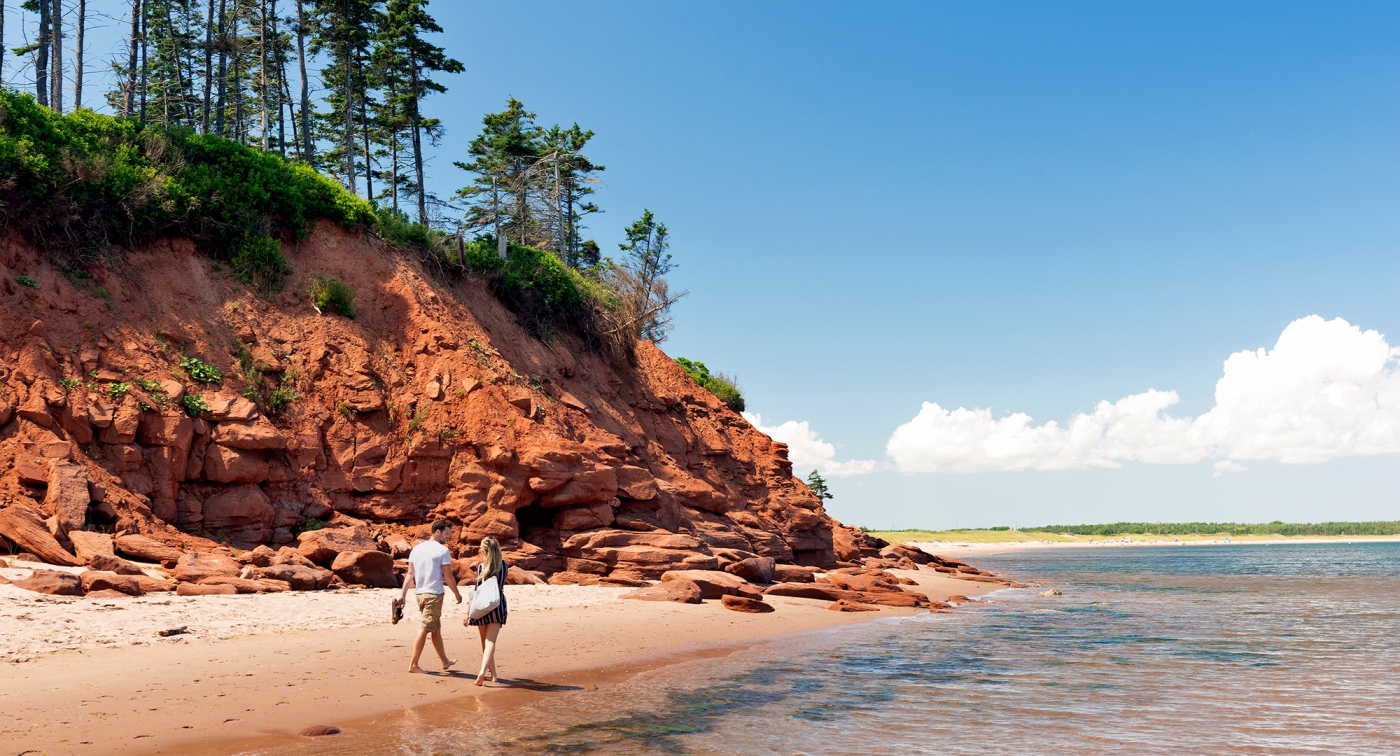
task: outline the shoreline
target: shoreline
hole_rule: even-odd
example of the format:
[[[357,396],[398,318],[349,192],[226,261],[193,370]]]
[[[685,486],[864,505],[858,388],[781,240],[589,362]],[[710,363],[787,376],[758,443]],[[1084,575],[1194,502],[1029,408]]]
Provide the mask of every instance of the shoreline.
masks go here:
[[[847,613],[829,611],[825,601],[769,596],[773,614],[731,612],[712,600],[700,605],[620,600],[627,589],[569,586],[507,586],[512,619],[502,633],[498,661],[503,676],[519,685],[477,688],[472,684],[480,655],[476,637],[460,624],[466,608],[448,601],[443,617],[447,650],[459,663],[450,674],[411,675],[406,670],[417,623],[410,618],[396,626],[387,621],[389,598],[398,591],[386,589],[187,598],[156,594],[131,599],[93,600],[46,596],[0,585],[4,619],[18,634],[59,630],[69,633],[57,651],[6,665],[0,675],[0,706],[10,721],[0,720],[0,735],[20,752],[30,749],[49,754],[197,753],[222,754],[315,741],[297,735],[303,728],[323,724],[342,728],[337,744],[366,735],[376,720],[444,706],[517,706],[559,690],[619,681],[648,669],[725,654],[778,638],[928,611],[884,608],[877,612]],[[925,570],[891,572],[918,580],[916,589],[939,601],[956,594],[976,597],[1004,586],[963,580]],[[156,629],[175,622],[188,625],[193,634],[158,638]],[[430,646],[425,652],[425,669],[438,666]],[[83,639],[106,633],[104,645]]]
[[[1091,537],[1085,536],[1083,541],[1059,541],[1037,540],[991,542],[962,542],[946,540],[910,540],[901,542],[923,548],[931,553],[966,554],[987,554],[1007,551],[1043,549],[1206,546],[1347,544],[1360,543],[1400,543],[1400,536],[1316,536],[1271,538],[1222,536],[1212,539],[1175,540],[1174,536]]]

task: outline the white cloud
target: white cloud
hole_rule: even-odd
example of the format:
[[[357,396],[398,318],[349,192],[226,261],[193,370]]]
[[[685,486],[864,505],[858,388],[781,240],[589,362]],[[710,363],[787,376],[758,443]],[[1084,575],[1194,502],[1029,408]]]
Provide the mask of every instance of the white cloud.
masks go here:
[[[1226,460],[1274,460],[1285,463],[1313,463],[1344,456],[1400,452],[1400,349],[1390,347],[1377,331],[1363,331],[1341,319],[1326,321],[1315,315],[1289,323],[1273,349],[1237,352],[1225,360],[1223,377],[1216,383],[1216,407],[1196,418],[1173,418],[1165,411],[1180,400],[1176,393],[1151,390],[1112,402],[1101,401],[1091,413],[1074,415],[1063,426],[1053,421],[1037,426],[1022,412],[995,419],[987,409],[947,409],[926,401],[917,416],[894,431],[885,450],[897,469],[907,472],[970,472],[1035,469],[1044,470],[1116,467],[1126,460],[1154,463],[1188,463],[1212,458]],[[1216,471],[1239,471],[1244,466],[1232,463]]]
[[[788,456],[793,465],[794,472],[804,478],[808,471],[815,469],[826,475],[837,477],[870,473],[882,467],[881,463],[871,460],[835,461],[836,451],[835,446],[823,440],[818,433],[811,428],[808,422],[788,421],[775,427],[764,427],[760,414],[744,412],[743,417],[759,430],[777,441],[785,443],[790,447]]]
[[[1248,468],[1236,462],[1228,460],[1220,460],[1215,463],[1213,467],[1215,471],[1214,477],[1219,477],[1225,473],[1240,472],[1245,472]]]

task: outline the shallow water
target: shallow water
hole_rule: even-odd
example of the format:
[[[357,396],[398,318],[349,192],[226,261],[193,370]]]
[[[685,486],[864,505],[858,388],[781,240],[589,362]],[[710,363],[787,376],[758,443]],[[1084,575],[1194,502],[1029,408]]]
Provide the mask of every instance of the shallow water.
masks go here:
[[[970,559],[980,567],[1061,589],[1063,597],[1041,598],[1034,589],[1000,591],[974,607],[811,634],[715,660],[673,666],[593,691],[565,692],[516,709],[467,715],[450,728],[404,720],[380,742],[317,743],[316,753],[479,754],[851,754],[1398,754],[1400,744],[1400,544],[1262,545],[1100,548],[1011,553]]]

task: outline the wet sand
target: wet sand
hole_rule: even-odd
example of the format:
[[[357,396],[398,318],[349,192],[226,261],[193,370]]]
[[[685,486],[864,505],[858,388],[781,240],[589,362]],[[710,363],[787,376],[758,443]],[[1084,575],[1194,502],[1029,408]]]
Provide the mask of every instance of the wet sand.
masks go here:
[[[568,586],[508,586],[510,621],[502,633],[497,666],[508,685],[473,686],[480,653],[475,630],[462,625],[466,607],[448,600],[443,620],[448,654],[459,662],[450,673],[407,674],[416,624],[412,616],[395,626],[388,622],[391,589],[185,598],[162,593],[134,599],[98,600],[44,596],[0,584],[0,621],[7,629],[0,653],[8,661],[0,672],[0,736],[16,754],[30,749],[48,755],[149,753],[224,754],[302,740],[296,733],[313,724],[342,727],[344,740],[373,727],[376,719],[460,707],[511,706],[557,691],[614,681],[644,670],[709,654],[720,654],[778,637],[923,611],[896,609],[851,614],[828,611],[826,602],[770,596],[776,612],[758,615],[728,611],[717,600],[698,605],[620,600],[627,589]],[[954,594],[979,595],[1002,586],[959,580],[923,569],[917,573],[893,571],[919,580],[921,590],[937,601]],[[191,632],[162,639],[156,632],[182,625]],[[439,664],[429,644],[422,666],[437,671]]]

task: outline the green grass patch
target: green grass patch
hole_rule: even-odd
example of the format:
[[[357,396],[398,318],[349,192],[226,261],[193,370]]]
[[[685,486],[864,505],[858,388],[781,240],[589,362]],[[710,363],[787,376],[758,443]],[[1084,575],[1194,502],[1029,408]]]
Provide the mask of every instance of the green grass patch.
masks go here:
[[[720,373],[712,374],[704,363],[691,361],[683,357],[679,357],[675,360],[697,383],[721,400],[734,411],[741,412],[745,409],[745,402],[741,392],[733,378]]]
[[[325,274],[319,274],[313,278],[309,293],[316,308],[322,313],[327,312],[338,314],[351,319],[355,318],[354,295],[350,287],[341,281]]]

